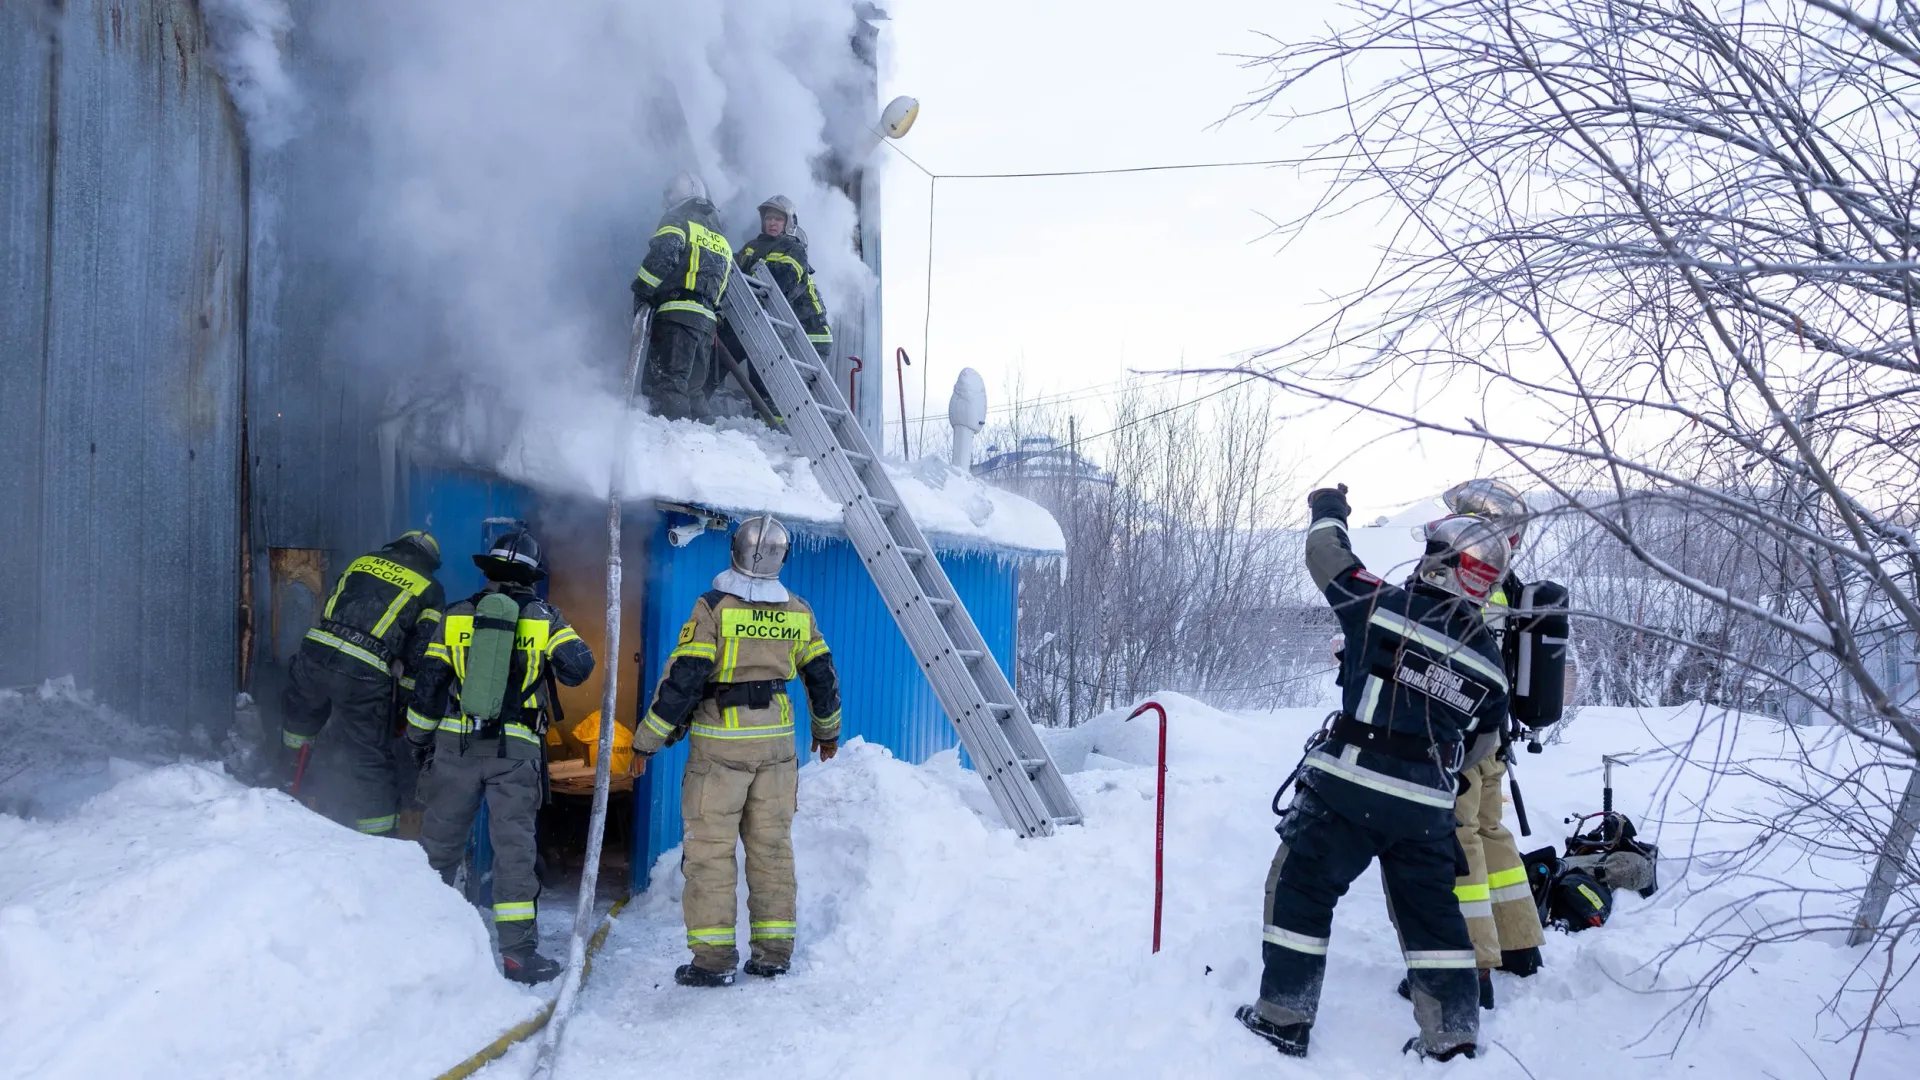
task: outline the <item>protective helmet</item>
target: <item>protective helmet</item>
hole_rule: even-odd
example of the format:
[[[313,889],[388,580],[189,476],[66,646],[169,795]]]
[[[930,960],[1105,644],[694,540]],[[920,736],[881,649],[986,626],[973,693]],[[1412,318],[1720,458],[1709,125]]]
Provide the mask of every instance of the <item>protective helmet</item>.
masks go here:
[[[427,558],[434,570],[439,568],[441,561],[440,546],[435,538],[429,533],[423,530],[409,530],[386,546],[390,549],[408,547],[418,551]]]
[[[516,528],[504,533],[493,542],[491,549],[487,554],[472,556],[474,563],[490,580],[526,584],[531,584],[547,577],[547,571],[542,567],[540,547],[531,532],[523,528]]]
[[[789,232],[798,225],[797,213],[793,202],[785,196],[776,194],[763,201],[757,209],[759,214],[764,217],[769,211],[780,213],[785,217]]]
[[[663,192],[663,208],[670,209],[684,202],[695,199],[709,200],[708,189],[700,177],[689,171],[681,171],[672,181]]]
[[[1451,513],[1481,517],[1497,523],[1508,532],[1510,545],[1517,550],[1521,545],[1530,511],[1521,493],[1512,485],[1497,479],[1481,478],[1467,481],[1448,489],[1441,498]]]
[[[787,528],[773,516],[764,514],[748,518],[738,526],[732,539],[732,568],[752,579],[777,579],[789,552],[790,538]]]
[[[1484,604],[1492,591],[1506,575],[1511,552],[1506,533],[1493,522],[1472,515],[1454,515],[1427,523],[1425,530],[1427,548],[1415,573],[1419,581],[1477,604]]]
[[[807,245],[807,235],[804,229],[796,223],[790,221],[790,223],[787,231],[787,235],[803,247]]]

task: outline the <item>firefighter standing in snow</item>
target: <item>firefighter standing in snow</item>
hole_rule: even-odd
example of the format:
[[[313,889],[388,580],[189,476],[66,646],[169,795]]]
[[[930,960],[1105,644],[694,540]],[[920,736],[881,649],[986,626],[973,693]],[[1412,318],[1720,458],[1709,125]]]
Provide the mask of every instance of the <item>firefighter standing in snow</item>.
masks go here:
[[[657,414],[670,419],[707,419],[707,372],[713,361],[719,306],[734,267],[732,247],[722,232],[717,209],[708,199],[706,187],[698,177],[683,171],[664,194],[665,213],[651,239],[648,252],[631,286],[637,307],[648,304],[655,309],[649,353],[642,388]]]
[[[537,953],[536,821],[543,795],[543,726],[539,687],[548,664],[561,684],[576,687],[593,673],[593,653],[557,610],[534,594],[532,586],[544,576],[535,539],[522,529],[504,534],[487,554],[473,557],[490,582],[483,592],[448,609],[441,631],[427,648],[407,721],[407,736],[424,771],[421,786],[426,808],[420,837],[431,864],[449,885],[465,852],[468,834],[482,798],[487,801],[493,857],[493,913],[505,975],[518,982],[544,982],[558,974],[562,966]],[[494,705],[479,710],[476,688],[484,683],[495,688]],[[496,652],[484,647],[495,639],[503,646]],[[496,714],[477,719],[469,709]]]
[[[688,732],[691,739],[681,798],[685,826],[683,910],[693,962],[676,970],[676,981],[687,986],[723,986],[732,983],[737,959],[735,846],[744,843],[751,954],[746,972],[770,978],[787,972],[796,934],[796,888],[791,838],[797,779],[794,713],[785,685],[798,674],[804,681],[810,710],[812,743],[824,761],[834,756],[840,734],[839,688],[833,662],[811,608],[777,580],[789,547],[788,531],[775,519],[764,514],[742,522],[733,536],[731,565],[695,603],[634,742],[634,774],[643,772],[651,755]]]
[[[1545,940],[1524,864],[1512,834],[1503,823],[1502,782],[1508,770],[1506,758],[1511,746],[1503,742],[1499,752],[1485,755],[1479,763],[1464,772],[1469,786],[1456,802],[1457,835],[1468,858],[1470,872],[1456,881],[1455,889],[1473,939],[1481,981],[1481,1005],[1493,1007],[1491,970],[1503,970],[1523,978],[1534,974],[1541,965],[1540,947]],[[1456,485],[1443,498],[1454,514],[1471,514],[1494,522],[1506,536],[1511,549],[1517,551],[1524,537],[1527,508],[1518,491],[1500,481],[1479,479]],[[1524,585],[1510,571],[1491,595],[1484,611],[1489,627],[1502,641],[1503,668],[1512,686],[1516,678],[1514,650],[1504,647],[1510,610],[1521,601]]]
[[[1268,877],[1260,997],[1236,1014],[1244,1025],[1288,1055],[1305,1056],[1324,976],[1333,908],[1350,883],[1378,857],[1403,948],[1419,1032],[1404,1049],[1441,1060],[1474,1053],[1479,1021],[1472,943],[1452,887],[1464,859],[1454,834],[1453,806],[1468,741],[1505,721],[1508,688],[1497,646],[1478,609],[1507,569],[1508,549],[1504,536],[1480,518],[1453,516],[1428,525],[1426,553],[1404,588],[1387,584],[1367,571],[1348,544],[1345,488],[1313,491],[1305,557],[1310,575],[1330,601],[1344,635],[1343,706],[1323,742],[1307,754]]]
[[[826,312],[809,264],[806,244],[792,201],[781,195],[774,195],[760,205],[762,232],[739,251],[738,264],[742,273],[751,274],[760,263],[764,262],[793,309],[820,359],[827,360],[832,352],[833,339]]]
[[[331,718],[348,750],[350,791],[337,819],[367,834],[389,835],[396,827],[398,804],[397,773],[393,750],[396,680],[410,690],[422,656],[443,614],[444,591],[433,575],[441,563],[438,542],[426,532],[410,531],[381,549],[354,560],[339,579],[315,626],[309,630],[291,665],[283,702],[283,740],[291,751],[307,748]]]

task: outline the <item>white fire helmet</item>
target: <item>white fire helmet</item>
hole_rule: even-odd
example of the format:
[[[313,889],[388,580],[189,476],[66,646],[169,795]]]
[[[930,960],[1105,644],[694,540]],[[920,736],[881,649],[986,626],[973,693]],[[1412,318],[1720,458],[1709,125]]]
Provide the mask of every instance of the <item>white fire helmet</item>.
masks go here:
[[[1484,604],[1506,574],[1511,554],[1507,534],[1501,526],[1484,518],[1472,515],[1453,515],[1426,524],[1425,531],[1427,548],[1419,563],[1416,576],[1422,582],[1477,604]]]

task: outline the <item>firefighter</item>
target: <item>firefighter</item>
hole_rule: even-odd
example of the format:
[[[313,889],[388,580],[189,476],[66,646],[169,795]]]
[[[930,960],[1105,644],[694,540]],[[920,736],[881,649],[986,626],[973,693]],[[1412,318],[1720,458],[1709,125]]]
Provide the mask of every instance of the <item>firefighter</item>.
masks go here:
[[[537,952],[536,818],[543,798],[544,708],[539,689],[549,664],[559,683],[576,687],[590,676],[596,663],[590,649],[555,608],[535,595],[533,586],[545,576],[535,538],[522,528],[503,533],[486,554],[473,557],[490,584],[480,593],[449,608],[440,631],[428,646],[407,718],[407,735],[415,761],[422,766],[422,798],[426,806],[420,839],[432,866],[450,886],[466,849],[468,834],[482,799],[486,800],[493,855],[493,917],[505,977],[524,984],[548,981],[563,967]]]
[[[721,230],[719,215],[702,180],[689,172],[681,172],[663,193],[664,213],[632,285],[636,314],[643,304],[655,308],[649,353],[641,387],[658,414],[671,419],[707,419],[707,372],[713,361],[719,306],[733,269],[733,251]]]
[[[793,309],[821,360],[827,360],[832,353],[833,339],[826,312],[809,264],[805,235],[800,230],[794,204],[785,196],[775,194],[758,206],[762,227],[761,234],[746,244],[739,252],[738,260],[740,271],[750,275],[761,262],[765,263]]]
[[[743,521],[733,536],[731,565],[695,603],[635,740],[634,775],[642,774],[651,755],[689,732],[692,738],[681,795],[685,830],[683,911],[692,961],[676,969],[675,981],[684,986],[713,987],[731,985],[737,961],[735,845],[744,845],[748,897],[750,957],[743,970],[768,979],[787,973],[796,938],[796,888],[791,840],[797,781],[794,710],[785,685],[797,675],[804,680],[810,710],[812,745],[823,761],[834,757],[840,735],[839,689],[833,661],[810,607],[778,581],[790,545],[787,531],[777,519],[763,514]]]
[[[1539,971],[1544,935],[1523,862],[1513,836],[1503,823],[1504,803],[1501,792],[1512,749],[1511,739],[1502,737],[1497,751],[1465,774],[1470,785],[1456,804],[1457,834],[1469,860],[1470,876],[1455,883],[1473,937],[1481,982],[1482,1007],[1493,1008],[1491,971],[1500,970],[1525,978]],[[1454,486],[1442,498],[1453,513],[1470,514],[1495,522],[1507,537],[1510,549],[1517,553],[1524,538],[1528,509],[1519,491],[1499,480],[1477,479]],[[1504,666],[1510,685],[1517,685],[1517,650],[1507,647],[1507,612],[1520,601],[1523,585],[1511,569],[1492,593],[1484,611],[1489,625],[1501,641]]]
[[[1351,550],[1346,522],[1350,512],[1343,487],[1313,491],[1306,553],[1307,571],[1331,604],[1345,638],[1342,663],[1343,707],[1301,763],[1295,797],[1280,827],[1281,841],[1267,879],[1260,999],[1235,1014],[1244,1026],[1290,1056],[1306,1056],[1325,969],[1333,907],[1350,883],[1378,857],[1407,966],[1418,1034],[1402,1049],[1439,1060],[1475,1055],[1479,1022],[1472,942],[1451,887],[1462,862],[1452,814],[1459,770],[1468,765],[1466,745],[1505,719],[1508,689],[1497,646],[1479,611],[1507,568],[1508,548],[1503,535],[1487,521],[1453,515],[1427,525],[1427,549],[1404,587],[1389,585],[1369,572]]]
[[[348,757],[348,793],[335,818],[369,835],[390,835],[397,825],[398,781],[393,745],[398,683],[411,688],[423,654],[442,617],[444,590],[434,576],[441,563],[438,542],[427,532],[411,530],[382,548],[352,561],[345,570],[290,665],[289,680],[283,696],[283,742],[297,758],[331,719],[344,739]]]

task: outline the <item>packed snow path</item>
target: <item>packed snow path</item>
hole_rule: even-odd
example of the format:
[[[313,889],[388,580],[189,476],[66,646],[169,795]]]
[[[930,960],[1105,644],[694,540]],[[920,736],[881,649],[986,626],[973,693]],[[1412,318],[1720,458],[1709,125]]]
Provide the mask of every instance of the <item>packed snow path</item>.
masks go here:
[[[685,958],[674,855],[662,861],[653,889],[619,919],[568,1034],[558,1076],[580,1080],[647,1074],[806,1077],[1385,1077],[1426,1075],[1429,1067],[1398,1054],[1414,1027],[1408,1006],[1391,991],[1403,971],[1375,872],[1361,877],[1337,912],[1333,954],[1310,1061],[1289,1062],[1238,1028],[1231,1013],[1257,991],[1263,879],[1275,842],[1268,802],[1320,715],[1313,710],[1238,717],[1167,696],[1172,711],[1164,951],[1150,955],[1155,730],[1150,716],[1126,725],[1118,713],[1056,738],[1055,751],[1088,812],[1088,825],[1042,841],[1019,841],[997,824],[983,785],[948,757],[916,769],[856,741],[835,761],[803,769],[796,834],[803,938],[790,977],[704,992],[675,987],[670,971]],[[1705,962],[1696,956],[1657,978],[1640,966],[1683,938],[1711,894],[1675,913],[1684,891],[1675,886],[1651,902],[1624,896],[1609,927],[1574,937],[1549,933],[1546,972],[1525,982],[1498,975],[1499,1010],[1483,1016],[1486,1051],[1472,1075],[1491,1078],[1598,1076],[1727,1078],[1847,1076],[1856,1048],[1823,1000],[1862,956],[1831,938],[1764,949],[1719,991],[1713,1008],[1667,1057],[1678,1028],[1659,1024],[1681,987]],[[1522,760],[1535,833],[1522,849],[1560,841],[1564,814],[1597,808],[1599,752],[1647,750],[1693,730],[1699,712],[1591,709],[1548,754]],[[1875,1036],[1859,1076],[1902,1076],[1916,1046],[1899,1036]],[[1662,765],[1617,773],[1621,806],[1641,817]],[[1658,838],[1669,852],[1733,846],[1737,833],[1669,827]],[[1723,782],[1716,801],[1758,798],[1758,790]],[[483,1075],[519,1076],[519,1054]],[[1676,886],[1683,870],[1675,859],[1662,872]],[[1698,772],[1680,779],[1682,789],[1706,783]],[[1904,1012],[1920,1007],[1910,986]]]

